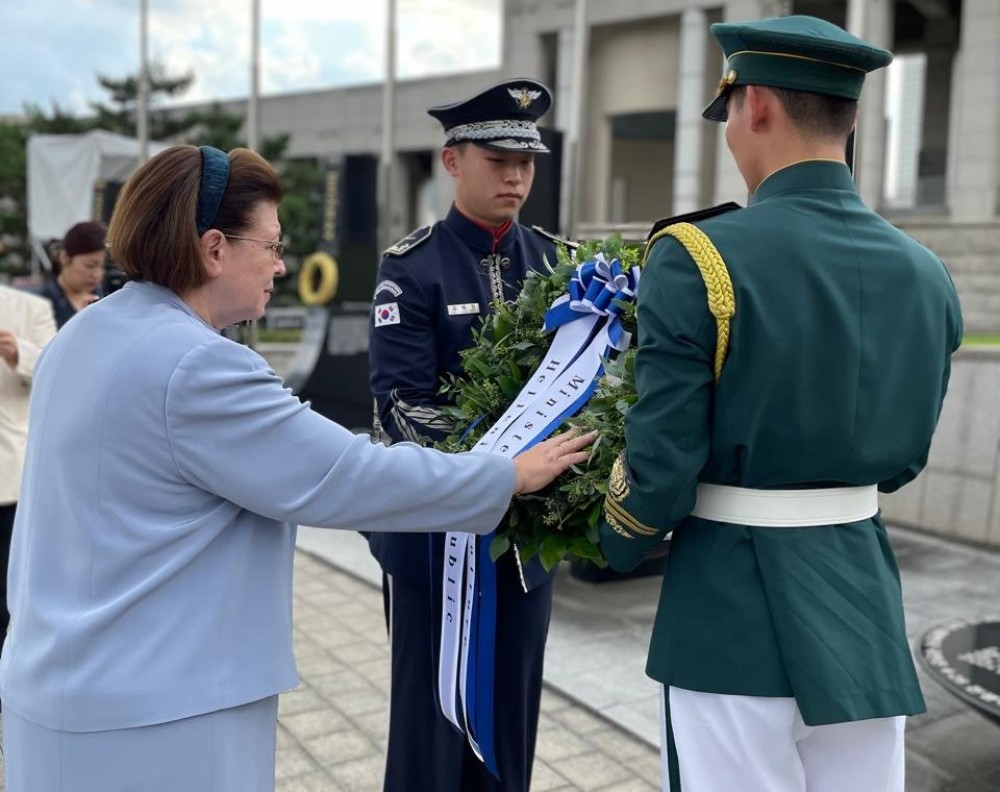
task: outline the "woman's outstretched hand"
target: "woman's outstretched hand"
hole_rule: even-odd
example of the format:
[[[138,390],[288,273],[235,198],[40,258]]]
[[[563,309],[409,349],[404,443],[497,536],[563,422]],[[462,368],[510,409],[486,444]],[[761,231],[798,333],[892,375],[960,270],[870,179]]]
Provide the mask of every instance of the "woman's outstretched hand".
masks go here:
[[[571,431],[553,437],[536,445],[514,458],[516,477],[515,494],[531,493],[543,488],[573,465],[587,461],[589,453],[583,450],[597,438],[599,432],[593,431],[583,435]]]

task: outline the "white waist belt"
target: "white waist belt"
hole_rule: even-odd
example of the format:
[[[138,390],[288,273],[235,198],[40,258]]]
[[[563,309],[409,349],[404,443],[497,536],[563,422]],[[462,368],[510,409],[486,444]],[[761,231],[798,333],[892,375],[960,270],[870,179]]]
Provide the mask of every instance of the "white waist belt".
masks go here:
[[[788,490],[764,490],[700,483],[697,486],[697,503],[691,515],[705,519],[755,527],[799,527],[843,524],[870,518],[878,512],[878,495],[876,486]]]

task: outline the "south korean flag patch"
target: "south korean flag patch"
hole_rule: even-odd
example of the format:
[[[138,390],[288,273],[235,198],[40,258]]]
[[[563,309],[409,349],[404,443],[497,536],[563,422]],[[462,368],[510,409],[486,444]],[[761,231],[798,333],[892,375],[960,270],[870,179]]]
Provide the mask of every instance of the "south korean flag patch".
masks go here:
[[[396,325],[400,324],[400,315],[397,301],[374,306],[374,325],[376,328],[389,325]]]

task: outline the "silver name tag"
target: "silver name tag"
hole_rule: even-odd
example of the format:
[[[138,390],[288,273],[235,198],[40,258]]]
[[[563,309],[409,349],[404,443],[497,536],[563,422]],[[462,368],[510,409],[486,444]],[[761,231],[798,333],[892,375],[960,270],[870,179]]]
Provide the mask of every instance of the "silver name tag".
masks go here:
[[[448,314],[451,316],[455,316],[475,314],[480,314],[479,302],[473,303],[451,304],[447,305]]]

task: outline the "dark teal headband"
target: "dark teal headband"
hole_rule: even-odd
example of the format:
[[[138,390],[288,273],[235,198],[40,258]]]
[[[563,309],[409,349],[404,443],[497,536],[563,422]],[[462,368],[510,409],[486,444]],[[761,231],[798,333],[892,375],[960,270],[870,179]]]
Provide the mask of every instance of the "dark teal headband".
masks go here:
[[[200,150],[202,157],[202,173],[198,196],[196,218],[198,236],[203,234],[211,227],[214,222],[223,198],[229,180],[230,166],[228,156],[222,151],[216,148],[208,146],[201,146]]]

